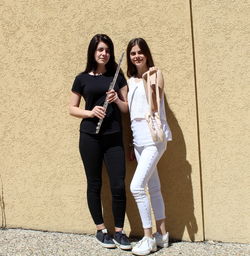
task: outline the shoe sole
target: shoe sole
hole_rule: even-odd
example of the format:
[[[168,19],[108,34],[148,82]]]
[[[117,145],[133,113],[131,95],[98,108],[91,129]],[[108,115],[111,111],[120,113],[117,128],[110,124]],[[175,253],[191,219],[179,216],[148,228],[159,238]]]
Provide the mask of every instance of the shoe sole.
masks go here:
[[[103,243],[98,240],[96,240],[101,246],[105,248],[110,249],[116,248],[116,245],[114,244],[107,244]]]
[[[168,248],[169,246],[169,244],[157,244],[158,247],[163,248]]]
[[[135,255],[142,256],[149,255],[150,253],[155,252],[157,251],[157,247],[156,249],[153,249],[149,252],[137,252],[139,253],[131,251],[133,252],[131,253]]]
[[[123,250],[131,250],[132,248],[132,246],[130,245],[122,245],[119,243],[118,243],[114,238],[113,241],[117,247]]]
[[[158,247],[165,248],[169,247],[169,241],[164,241],[166,242],[159,242],[157,243],[156,241],[156,244]]]

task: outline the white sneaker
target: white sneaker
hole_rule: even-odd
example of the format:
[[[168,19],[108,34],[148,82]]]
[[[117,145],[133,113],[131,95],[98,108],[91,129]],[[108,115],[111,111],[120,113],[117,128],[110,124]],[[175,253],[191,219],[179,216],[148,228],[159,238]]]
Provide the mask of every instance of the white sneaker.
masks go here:
[[[169,246],[169,235],[168,231],[165,235],[161,235],[161,234],[157,232],[153,235],[155,238],[157,246],[161,247],[166,248]]]
[[[153,252],[157,251],[157,247],[155,238],[145,237],[141,240],[133,247],[132,252],[133,254],[138,255],[147,255]]]

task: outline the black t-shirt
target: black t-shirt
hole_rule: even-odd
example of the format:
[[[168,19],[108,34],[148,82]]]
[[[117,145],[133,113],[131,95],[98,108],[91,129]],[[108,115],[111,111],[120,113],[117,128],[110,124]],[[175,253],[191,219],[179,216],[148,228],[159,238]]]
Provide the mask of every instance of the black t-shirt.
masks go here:
[[[85,103],[85,110],[92,110],[96,106],[102,106],[105,100],[106,96],[109,86],[113,79],[114,75],[106,73],[102,75],[95,76],[87,73],[80,73],[75,79],[72,88],[72,92],[77,93],[84,97]],[[99,134],[109,134],[117,132],[121,132],[122,128],[121,121],[121,115],[120,111],[118,107],[114,102],[108,105],[105,117],[102,124]],[[80,125],[80,132],[84,132],[92,134],[96,134],[96,127],[99,120],[96,116],[93,118],[87,118],[83,119]],[[116,83],[114,89],[117,92],[123,87],[127,84],[125,77],[120,73],[117,78]]]

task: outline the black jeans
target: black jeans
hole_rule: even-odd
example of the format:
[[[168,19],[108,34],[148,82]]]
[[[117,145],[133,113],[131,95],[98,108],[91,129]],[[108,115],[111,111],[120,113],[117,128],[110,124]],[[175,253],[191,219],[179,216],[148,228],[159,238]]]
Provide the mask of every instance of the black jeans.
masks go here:
[[[87,196],[88,206],[92,217],[96,225],[104,223],[103,219],[101,199],[102,173],[102,164],[104,160],[108,173],[111,188],[112,198],[112,210],[114,218],[115,227],[123,227],[124,223],[126,203],[125,182],[124,184],[125,174],[125,157],[121,133],[116,133],[108,135],[94,135],[80,132],[80,137],[79,146],[80,152],[84,166],[87,179]]]

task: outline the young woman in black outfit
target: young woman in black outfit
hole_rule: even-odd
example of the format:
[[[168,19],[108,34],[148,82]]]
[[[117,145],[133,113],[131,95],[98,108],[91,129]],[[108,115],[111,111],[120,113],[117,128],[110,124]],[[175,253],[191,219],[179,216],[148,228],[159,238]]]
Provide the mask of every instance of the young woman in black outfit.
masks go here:
[[[72,93],[69,110],[70,114],[74,116],[82,119],[80,126],[80,135],[79,148],[87,179],[87,199],[90,212],[97,229],[96,237],[99,243],[104,247],[109,248],[113,248],[117,246],[123,249],[132,249],[127,237],[123,230],[125,214],[126,202],[125,186],[124,182],[125,176],[125,161],[122,135],[121,112],[128,112],[127,93],[128,89],[126,81],[122,73],[119,73],[114,89],[108,92],[109,86],[114,76],[117,65],[115,60],[113,43],[107,35],[101,34],[97,34],[91,39],[88,49],[87,62],[86,69],[75,78],[72,88]],[[106,166],[110,182],[112,197],[112,209],[115,226],[115,233],[113,238],[108,234],[103,220],[101,199],[102,173],[102,164],[104,160]],[[96,127],[100,118],[104,119],[99,133],[96,135]],[[107,95],[109,104],[106,112],[102,106]],[[82,96],[85,101],[85,110],[79,107]]]

